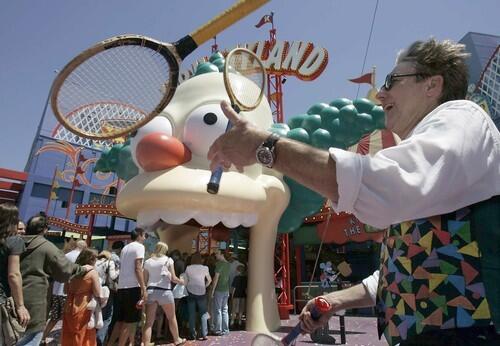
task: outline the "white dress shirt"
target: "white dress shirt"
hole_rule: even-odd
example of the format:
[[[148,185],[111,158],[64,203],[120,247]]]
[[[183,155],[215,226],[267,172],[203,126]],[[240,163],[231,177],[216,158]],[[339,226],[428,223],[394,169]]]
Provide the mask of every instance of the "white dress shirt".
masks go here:
[[[500,194],[500,133],[489,116],[475,103],[464,100],[445,102],[432,111],[418,124],[410,135],[397,146],[381,150],[373,156],[365,156],[334,148],[330,148],[330,155],[336,162],[339,201],[332,205],[337,212],[344,211],[354,214],[361,222],[380,228],[385,228],[392,224],[448,213]]]

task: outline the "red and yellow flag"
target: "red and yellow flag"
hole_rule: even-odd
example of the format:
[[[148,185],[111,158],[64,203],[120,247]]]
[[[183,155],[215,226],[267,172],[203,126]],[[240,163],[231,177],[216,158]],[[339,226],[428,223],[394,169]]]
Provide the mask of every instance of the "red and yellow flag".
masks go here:
[[[256,28],[260,28],[262,26],[267,23],[273,23],[273,12],[270,13],[272,14],[265,15],[261,18],[259,22],[255,25]]]

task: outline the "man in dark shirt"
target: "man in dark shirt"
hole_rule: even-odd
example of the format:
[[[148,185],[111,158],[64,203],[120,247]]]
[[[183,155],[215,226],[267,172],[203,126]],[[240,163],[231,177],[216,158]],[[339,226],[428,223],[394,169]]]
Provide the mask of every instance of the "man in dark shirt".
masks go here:
[[[231,313],[231,321],[230,326],[233,326],[239,328],[243,327],[242,322],[243,315],[245,314],[246,300],[247,280],[247,276],[245,270],[245,266],[241,263],[237,268],[237,273],[233,280],[231,290],[231,300],[232,304]]]

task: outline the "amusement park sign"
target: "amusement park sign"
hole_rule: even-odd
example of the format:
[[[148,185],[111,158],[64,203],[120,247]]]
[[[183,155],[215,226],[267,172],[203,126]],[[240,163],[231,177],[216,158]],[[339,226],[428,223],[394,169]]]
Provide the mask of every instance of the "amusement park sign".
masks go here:
[[[268,41],[258,41],[258,42],[246,44],[246,48],[256,53],[262,61],[266,69],[266,73],[280,75],[295,76],[300,79],[306,81],[311,81],[317,78],[324,70],[328,63],[328,51],[324,48],[316,46],[312,43],[299,41],[276,41],[273,45]],[[182,73],[181,80],[189,79],[196,67],[194,66],[190,71]],[[198,61],[198,63],[205,62],[208,58]]]
[[[311,42],[294,41],[290,42],[286,41],[276,41],[272,48],[269,41],[259,41],[252,44],[247,44],[247,48],[255,52],[261,59],[268,73],[297,76],[299,79],[308,81],[316,79],[322,73],[326,67],[328,62],[328,51],[324,48],[316,46]]]

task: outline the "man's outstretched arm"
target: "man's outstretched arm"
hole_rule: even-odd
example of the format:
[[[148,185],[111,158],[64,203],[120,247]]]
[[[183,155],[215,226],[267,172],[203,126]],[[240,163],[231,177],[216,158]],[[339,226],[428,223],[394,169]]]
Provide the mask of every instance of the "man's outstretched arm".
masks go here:
[[[276,145],[276,160],[273,168],[311,189],[334,201],[338,201],[338,189],[336,179],[336,173],[335,162],[331,157],[328,151],[318,149],[296,141],[285,138],[281,138]],[[212,145],[208,153],[208,158],[211,162],[212,171],[220,164],[227,169],[233,164],[239,171],[245,166],[256,163],[256,151],[258,146],[267,139],[271,132],[259,129],[244,119],[238,116],[227,102],[223,100],[221,107],[225,115],[233,125],[232,129],[217,139]]]

